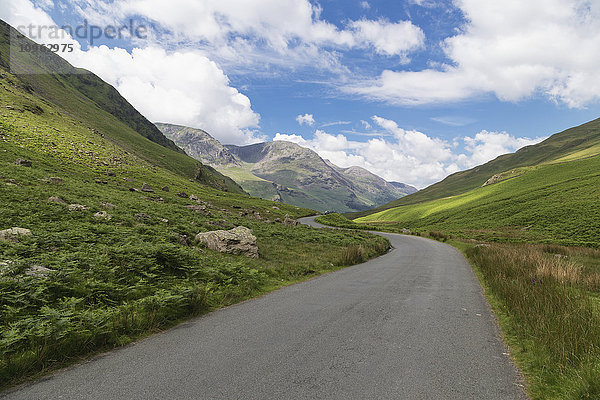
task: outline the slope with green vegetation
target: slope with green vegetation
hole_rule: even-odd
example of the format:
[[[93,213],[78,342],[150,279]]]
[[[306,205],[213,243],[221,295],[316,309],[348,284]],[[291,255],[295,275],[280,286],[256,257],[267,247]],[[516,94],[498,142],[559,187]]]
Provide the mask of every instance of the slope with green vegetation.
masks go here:
[[[162,167],[190,179],[199,179],[203,182],[223,190],[239,193],[244,192],[235,182],[219,173],[212,168],[204,165],[189,157],[134,108],[112,87],[88,71],[74,68],[60,57],[50,52],[21,52],[14,38],[20,34],[0,19],[0,70],[7,74],[12,71],[15,78],[6,82],[3,89],[10,92],[16,90],[15,95],[3,102],[4,106],[12,107],[16,110],[29,110],[39,113],[45,111],[42,106],[37,107],[37,102],[56,106],[60,115],[68,116],[94,132],[96,136],[103,137],[113,142],[126,151],[156,166]],[[17,92],[22,92],[33,97],[34,101]],[[21,37],[20,41],[31,43],[28,39]]]
[[[283,224],[287,214],[292,218],[310,214],[310,210],[249,197],[232,182],[180,152],[155,143],[133,129],[128,113],[111,113],[83,93],[94,92],[94,88],[70,86],[70,77],[51,74],[22,77],[11,74],[4,63],[0,71],[0,231],[16,227],[31,231],[27,236],[0,235],[0,387],[5,387],[90,354],[130,342],[142,336],[170,326],[184,318],[203,313],[321,273],[364,260],[386,251],[387,240],[367,234],[358,234]],[[214,252],[194,241],[195,234],[241,225],[251,228],[257,238],[260,259]],[[32,58],[22,58],[23,67],[46,68],[53,64],[37,66]],[[0,50],[4,61],[8,43],[4,41]],[[107,85],[90,79],[92,87]]]
[[[439,182],[408,196],[396,200],[374,209],[359,213],[347,214],[348,218],[354,219],[392,208],[407,205],[415,204],[461,194],[482,186],[489,179],[498,174],[522,167],[567,161],[589,157],[600,154],[600,118],[587,123],[553,135],[541,143],[523,148],[514,153],[503,155],[489,162],[466,171],[462,171],[451,175]]]
[[[487,240],[547,242],[569,245],[600,246],[600,209],[598,205],[600,182],[600,155],[589,158],[562,163],[540,165],[521,169],[519,174],[511,178],[458,195],[421,203],[393,208],[356,219],[355,222],[383,224],[417,230],[439,230],[458,237]]]

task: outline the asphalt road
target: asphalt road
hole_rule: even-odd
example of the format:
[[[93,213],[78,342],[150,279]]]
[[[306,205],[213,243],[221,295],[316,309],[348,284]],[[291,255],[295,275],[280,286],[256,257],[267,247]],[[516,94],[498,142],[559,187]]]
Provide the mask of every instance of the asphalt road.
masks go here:
[[[392,242],[394,249],[386,255],[363,264],[337,271],[189,321],[170,330],[56,373],[40,381],[19,387],[0,396],[4,399],[102,399],[362,399],[454,399],[467,400],[524,399],[519,372],[512,364],[500,339],[494,319],[472,270],[459,252],[450,246],[418,237],[384,234]],[[311,218],[304,223],[314,224]]]

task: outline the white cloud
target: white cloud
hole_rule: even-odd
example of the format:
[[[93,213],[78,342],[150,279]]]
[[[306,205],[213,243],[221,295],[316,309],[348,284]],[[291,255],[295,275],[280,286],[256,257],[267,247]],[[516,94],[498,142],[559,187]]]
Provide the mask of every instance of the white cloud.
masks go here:
[[[471,167],[484,163],[495,158],[500,155],[513,152],[523,147],[538,143],[546,138],[540,137],[534,139],[526,138],[519,138],[512,136],[505,132],[489,132],[484,130],[471,137],[464,137],[465,149],[471,153],[471,155],[468,161],[468,166]]]
[[[305,114],[303,115],[298,115],[296,118],[296,120],[300,126],[305,124],[310,126],[314,125],[315,121],[313,115],[314,114]]]
[[[363,95],[369,98],[410,105],[461,100],[491,93],[503,101],[517,101],[536,95],[541,95],[572,107],[581,107],[600,99],[600,76],[597,72],[597,67],[600,63],[600,54],[597,50],[600,39],[600,2],[589,0],[508,0],[501,2],[493,0],[457,0],[456,5],[462,10],[467,22],[458,34],[445,40],[442,47],[450,63],[439,68],[419,71],[385,71],[375,80],[348,87],[347,91]]]
[[[370,4],[366,1],[361,1],[360,3],[360,7],[363,9],[367,10],[371,8]]]
[[[168,52],[159,47],[135,48],[130,52],[120,48],[110,49],[106,46],[92,47],[86,51],[81,51],[79,44],[68,36],[59,42],[71,43],[75,44],[75,52],[62,54],[72,65],[88,69],[112,85],[139,111],[151,121],[175,123],[204,129],[223,143],[244,144],[266,139],[262,136],[257,136],[255,130],[258,126],[260,116],[252,110],[250,100],[230,85],[229,79],[219,67],[200,52],[192,50]],[[34,7],[28,0],[11,0],[7,8],[0,9],[0,17],[15,25],[27,25],[31,24],[49,26],[55,25],[51,18],[41,9]],[[48,43],[53,40],[46,38],[38,38],[40,42]]]
[[[403,61],[407,62],[406,53],[419,48],[423,45],[425,36],[422,30],[418,29],[409,21],[400,21],[397,23],[391,23],[385,20],[369,20],[364,19],[356,21],[349,22],[349,27],[354,30],[356,41],[361,42],[366,46],[372,46],[378,54],[390,56],[395,55],[402,55]]]
[[[332,121],[334,122],[325,123],[319,126],[322,128],[326,127],[344,125],[348,125],[352,123],[351,121]]]
[[[452,143],[437,138],[433,138],[419,131],[402,129],[394,121],[373,115],[373,122],[388,133],[389,137],[378,137],[365,142],[352,141],[342,134],[333,135],[317,129],[313,138],[308,140],[296,134],[277,134],[274,139],[289,141],[314,150],[322,157],[341,167],[360,166],[388,180],[406,183],[422,188],[438,181],[455,172],[481,164],[493,159],[502,154],[512,152],[524,146],[536,143],[544,139],[516,138],[504,132],[494,132],[482,131],[471,137],[458,138]],[[465,152],[461,152],[457,149],[459,142],[463,143]]]
[[[341,29],[321,18],[321,6],[312,4],[309,0],[224,0],[219,1],[203,0],[104,0],[89,2],[82,6],[79,1],[71,0],[75,8],[84,17],[97,16],[101,19],[110,12],[116,20],[125,20],[133,15],[147,18],[166,30],[159,38],[161,42],[188,43],[207,52],[211,58],[224,63],[246,66],[250,64],[264,67],[265,63],[287,66],[302,66],[347,72],[340,62],[337,51],[351,49],[373,49],[378,53],[406,59],[408,53],[423,45],[424,35],[421,29],[408,21],[388,22],[383,20],[371,21],[366,20],[349,21]]]
[[[362,120],[360,121],[364,128],[368,130],[372,128],[371,124],[368,121]]]

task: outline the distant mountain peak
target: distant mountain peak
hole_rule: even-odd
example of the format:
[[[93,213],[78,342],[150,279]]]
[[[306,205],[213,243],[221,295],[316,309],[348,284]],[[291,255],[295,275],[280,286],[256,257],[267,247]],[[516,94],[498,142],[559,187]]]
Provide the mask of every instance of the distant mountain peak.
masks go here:
[[[216,168],[222,173],[229,176],[241,185],[251,195],[268,199],[276,199],[294,205],[323,211],[330,210],[345,212],[367,209],[414,192],[416,189],[407,185],[399,186],[388,182],[365,169],[357,166],[341,168],[327,160],[322,159],[316,152],[293,142],[283,141],[272,141],[242,146],[232,145],[223,145],[204,131],[170,124],[156,124],[165,135],[187,151],[189,155]]]

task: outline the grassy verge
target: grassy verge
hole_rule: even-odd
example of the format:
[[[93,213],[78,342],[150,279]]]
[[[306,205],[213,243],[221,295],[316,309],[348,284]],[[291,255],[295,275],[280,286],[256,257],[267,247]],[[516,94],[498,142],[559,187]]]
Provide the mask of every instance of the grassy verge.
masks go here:
[[[506,341],[511,350],[511,355],[523,372],[527,382],[527,389],[531,399],[600,399],[600,316],[599,312],[600,268],[600,251],[591,249],[544,245],[525,245],[507,244],[477,245],[453,240],[449,243],[460,249],[470,262],[485,291],[486,296],[498,319]]]
[[[447,234],[437,231],[430,231],[417,234],[447,242],[460,250],[469,261],[499,322],[505,340],[511,351],[511,355],[523,373],[527,382],[527,390],[532,400],[552,400],[600,399],[600,250],[581,247],[570,247],[548,244],[513,244],[489,243],[477,244],[476,240],[464,241],[452,239]],[[381,224],[357,224],[336,213],[318,217],[316,221],[328,225],[361,230],[367,229],[397,232],[402,232],[398,226]]]

